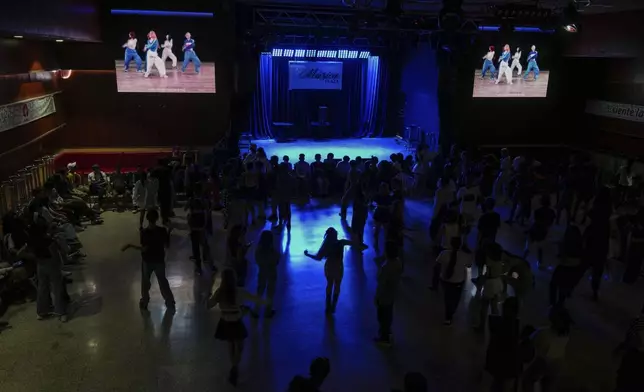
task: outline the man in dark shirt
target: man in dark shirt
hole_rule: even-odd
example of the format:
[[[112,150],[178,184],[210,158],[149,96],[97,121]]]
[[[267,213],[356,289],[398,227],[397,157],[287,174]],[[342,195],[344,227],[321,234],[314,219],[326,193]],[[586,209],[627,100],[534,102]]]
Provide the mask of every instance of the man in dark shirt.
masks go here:
[[[533,223],[528,232],[528,239],[527,239],[523,258],[526,259],[528,255],[530,244],[536,244],[537,248],[537,261],[540,268],[541,266],[543,255],[543,243],[546,239],[550,228],[554,223],[556,219],[556,213],[550,206],[551,204],[549,195],[543,195],[541,199],[541,207],[534,211]]]
[[[194,194],[189,200],[186,206],[188,213],[188,222],[190,229],[190,236],[193,254],[192,258],[195,263],[195,273],[199,275],[203,272],[201,266],[202,260],[210,263],[210,250],[207,235],[208,214],[211,214],[207,199],[203,197],[202,187],[199,183],[194,185],[193,190]]]
[[[146,310],[150,299],[149,292],[151,285],[150,279],[153,272],[156,275],[161,293],[165,301],[166,307],[170,310],[175,309],[175,301],[165,273],[165,250],[169,245],[169,231],[164,227],[156,225],[160,215],[155,208],[147,210],[146,217],[148,221],[148,226],[140,230],[140,246],[129,244],[122,248],[123,252],[130,247],[141,250],[142,264],[141,299],[139,305],[141,309]]]
[[[480,217],[477,225],[478,231],[477,249],[475,255],[475,262],[478,268],[479,273],[481,272],[486,259],[485,250],[487,246],[496,242],[496,236],[501,224],[501,219],[498,213],[494,211],[495,205],[495,199],[491,198],[487,198],[484,202],[482,207],[483,213]]]
[[[328,358],[319,357],[313,360],[310,366],[310,373],[309,377],[299,376],[300,375],[294,377],[289,385],[288,392],[317,392],[330,372],[330,364]]]

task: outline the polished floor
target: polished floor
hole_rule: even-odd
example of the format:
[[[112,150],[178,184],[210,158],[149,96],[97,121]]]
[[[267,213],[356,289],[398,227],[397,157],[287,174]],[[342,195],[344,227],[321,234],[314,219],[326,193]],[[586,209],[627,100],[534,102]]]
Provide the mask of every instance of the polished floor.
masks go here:
[[[181,71],[182,62],[179,62],[177,68],[172,68],[171,62],[167,61],[166,66],[167,78],[161,78],[157,69],[153,67],[149,77],[144,78],[142,73],[136,73],[136,63],[131,62],[129,72],[124,72],[124,61],[116,60],[115,65],[118,92],[131,93],[216,93],[215,67],[215,63],[209,62],[202,63],[200,73],[195,73],[193,63],[189,64],[184,74]]]
[[[467,302],[471,295],[465,295],[453,327],[442,326],[442,296],[427,289],[432,258],[426,232],[431,209],[430,202],[407,201],[408,240],[406,244],[406,269],[395,313],[395,346],[384,350],[371,342],[377,328],[373,303],[376,270],[373,246],[362,254],[348,248],[345,254],[345,274],[337,314],[332,318],[325,317],[323,265],[302,256],[305,249],[317,250],[326,227],[332,226],[343,232],[336,205],[321,202],[295,208],[291,237],[278,233],[285,255],[280,266],[276,304],[277,313],[273,319],[246,320],[250,333],[242,363],[239,391],[284,392],[291,377],[306,372],[311,358],[329,356],[332,370],[322,390],[327,391],[390,391],[390,387],[399,387],[405,371],[420,371],[429,379],[430,391],[466,392],[483,390],[489,381],[483,370],[485,347],[484,338],[472,332],[467,323]],[[88,255],[86,263],[73,269],[74,284],[69,288],[74,302],[69,322],[63,325],[56,320],[36,321],[35,304],[12,305],[2,319],[12,326],[0,333],[0,391],[22,392],[77,391],[232,391],[225,378],[229,367],[226,345],[213,339],[218,311],[206,311],[200,301],[210,288],[210,277],[194,278],[184,217],[176,217],[171,249],[167,257],[168,276],[177,301],[177,314],[166,313],[158,288],[154,283],[149,314],[138,310],[140,263],[138,251],[119,252],[122,245],[137,240],[138,216],[128,213],[105,213],[105,225],[89,228],[80,234]],[[590,301],[590,288],[582,282],[570,304],[575,324],[567,355],[567,368],[559,391],[611,391],[616,363],[610,352],[622,337],[629,320],[640,310],[644,291],[641,282],[635,287],[619,284],[619,267],[613,267],[604,285],[600,304]],[[545,294],[550,271],[537,272],[537,288],[522,308],[522,322],[543,326],[547,309]],[[519,227],[503,226],[500,238],[504,247],[517,252],[522,248],[523,232]],[[212,239],[217,262],[222,259],[224,232],[217,229]],[[561,227],[553,231],[545,257],[555,258],[554,242],[561,236]],[[248,234],[248,240],[256,240],[260,226]],[[215,225],[221,225],[221,215],[215,214]],[[254,278],[246,286],[253,290]],[[373,245],[370,233],[365,242]]]
[[[525,81],[522,75],[513,74],[513,85],[507,84],[506,79],[502,78],[501,82],[497,84],[489,79],[489,76],[485,78],[481,78],[481,70],[476,70],[474,76],[473,97],[478,98],[545,98],[547,95],[549,79],[549,71],[541,71],[538,80],[533,80],[532,72]]]
[[[346,155],[352,157],[360,156],[364,158],[368,158],[374,156],[381,160],[388,160],[391,154],[400,153],[409,154],[404,144],[395,138],[364,138],[362,139],[341,139],[321,140],[301,139],[288,143],[278,143],[273,140],[253,140],[252,142],[265,149],[269,155],[277,155],[280,159],[285,155],[289,156],[291,162],[296,162],[300,153],[305,154],[308,162],[311,162],[316,154],[321,154],[323,160],[328,153],[334,153],[335,159],[341,159]]]

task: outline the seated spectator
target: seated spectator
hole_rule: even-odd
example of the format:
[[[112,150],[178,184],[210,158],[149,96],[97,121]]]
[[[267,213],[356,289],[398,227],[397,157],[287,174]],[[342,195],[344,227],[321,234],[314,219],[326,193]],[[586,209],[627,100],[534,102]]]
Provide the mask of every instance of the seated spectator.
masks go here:
[[[351,170],[350,157],[345,155],[340,162],[338,162],[335,168],[335,177],[337,181],[336,186],[337,190],[343,190],[342,186],[343,187],[346,182],[350,168]]]
[[[312,361],[308,377],[300,376],[299,375],[294,377],[289,385],[288,392],[317,392],[330,372],[330,364],[328,359],[320,357]]]
[[[293,167],[291,163],[290,164],[290,159],[286,154],[284,157],[283,155],[283,159],[282,164],[283,162],[290,173],[293,169]]]
[[[67,171],[66,175],[67,183],[70,185],[71,189],[75,189],[80,185],[82,181],[80,176],[76,171],[76,166],[77,166],[76,162],[72,162],[67,164]]]
[[[299,154],[299,161],[295,165],[295,171],[296,177],[298,181],[298,190],[300,195],[304,197],[308,197],[308,193],[310,178],[311,169],[309,163],[305,159],[305,154]]]
[[[88,181],[90,193],[92,195],[98,196],[99,209],[102,204],[102,200],[106,193],[109,180],[107,176],[100,168],[99,164],[94,164],[92,167],[92,172],[88,176]]]
[[[311,172],[312,178],[315,183],[315,194],[324,197],[328,195],[329,181],[325,168],[325,164],[321,160],[321,155],[316,153],[315,157],[315,161],[311,165]]]

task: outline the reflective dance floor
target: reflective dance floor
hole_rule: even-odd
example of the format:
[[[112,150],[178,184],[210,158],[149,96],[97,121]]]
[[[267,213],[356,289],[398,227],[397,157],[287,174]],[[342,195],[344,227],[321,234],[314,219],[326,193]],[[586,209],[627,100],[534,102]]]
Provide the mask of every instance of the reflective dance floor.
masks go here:
[[[178,216],[167,259],[169,281],[177,301],[177,314],[167,313],[154,281],[149,314],[138,310],[140,282],[140,257],[137,251],[119,252],[122,244],[138,241],[138,216],[131,213],[104,213],[105,224],[79,233],[89,255],[83,265],[73,268],[74,284],[69,288],[73,301],[69,323],[62,324],[55,320],[36,321],[35,303],[11,306],[2,318],[12,325],[0,333],[0,391],[22,392],[77,391],[243,391],[284,392],[293,375],[306,373],[310,361],[317,356],[330,357],[331,371],[322,391],[389,391],[391,387],[400,387],[405,371],[420,371],[429,379],[430,391],[468,392],[483,390],[490,382],[484,372],[485,338],[471,331],[467,319],[467,305],[473,289],[469,283],[452,327],[443,327],[442,295],[428,290],[432,257],[426,230],[431,212],[430,202],[408,201],[406,215],[408,229],[405,252],[406,267],[394,316],[394,346],[382,349],[371,342],[377,330],[373,298],[377,278],[371,229],[365,236],[370,248],[362,254],[348,248],[345,254],[345,274],[337,312],[331,319],[324,315],[325,282],[322,264],[303,257],[304,249],[317,250],[326,228],[333,226],[343,233],[336,204],[326,203],[295,207],[291,237],[276,231],[286,255],[280,263],[275,307],[277,312],[273,319],[246,319],[249,334],[240,371],[240,383],[236,390],[225,382],[229,365],[226,345],[213,338],[219,312],[205,310],[201,300],[210,288],[212,277],[194,278],[185,218]],[[643,298],[642,281],[635,287],[612,282],[619,279],[620,267],[614,267],[604,283],[601,302],[591,302],[589,284],[582,281],[569,305],[575,322],[567,355],[568,362],[560,391],[611,391],[616,364],[610,353],[621,339],[631,317],[638,313]],[[549,271],[536,271],[536,288],[522,308],[522,322],[540,326],[546,322]],[[523,229],[503,225],[499,241],[511,251],[519,252],[523,244]],[[225,233],[216,228],[212,241],[217,262],[223,261]],[[555,260],[555,243],[563,232],[558,226],[548,241],[546,259]],[[246,286],[254,291],[256,270],[252,248],[248,255],[252,277]],[[248,240],[257,240],[261,226],[248,233]],[[221,226],[221,214],[215,213],[215,227]]]

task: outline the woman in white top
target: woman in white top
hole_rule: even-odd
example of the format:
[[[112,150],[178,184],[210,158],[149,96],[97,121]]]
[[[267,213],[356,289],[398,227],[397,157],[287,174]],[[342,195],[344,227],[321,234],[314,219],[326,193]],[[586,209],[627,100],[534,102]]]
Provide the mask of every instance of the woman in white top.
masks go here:
[[[225,269],[222,273],[221,284],[208,301],[208,307],[212,308],[218,305],[221,312],[221,316],[215,334],[215,339],[226,341],[229,346],[229,353],[232,367],[229,372],[228,380],[232,385],[236,386],[238,377],[238,366],[240,362],[242,354],[244,340],[248,337],[248,332],[242,320],[243,316],[249,310],[243,303],[249,300],[258,303],[266,303],[266,301],[252,295],[242,288],[238,288],[237,285],[235,272],[231,269]]]
[[[436,263],[441,266],[440,276],[444,292],[445,316],[444,325],[451,325],[453,316],[459,304],[467,275],[467,271],[472,265],[472,260],[471,255],[465,252],[461,251],[461,237],[453,237],[451,240],[451,248],[441,252],[437,258]]]
[[[569,338],[571,320],[567,311],[563,307],[555,306],[551,311],[549,316],[551,325],[548,327],[539,329],[530,336],[535,350],[535,357],[531,364],[527,367],[523,374],[522,381],[522,391],[527,392],[531,392],[535,390],[535,384],[539,383],[541,387],[540,390],[546,392],[557,390],[556,383],[563,369],[566,351]]]
[[[149,77],[151,71],[153,66],[156,67],[160,77],[167,78],[166,72],[165,65],[161,60],[158,54],[159,44],[156,34],[153,30],[148,33],[148,40],[144,48],[145,53],[146,51],[146,71],[144,77]]]
[[[158,181],[153,173],[148,174],[143,172],[135,183],[133,191],[133,203],[137,208],[140,214],[140,227],[142,227],[147,210],[157,207],[157,200],[159,184]]]
[[[164,64],[169,57],[172,61],[172,67],[174,70],[177,66],[177,57],[173,54],[172,49],[173,45],[173,41],[170,35],[166,35],[166,38],[163,45],[162,57],[161,58],[161,59]]]

